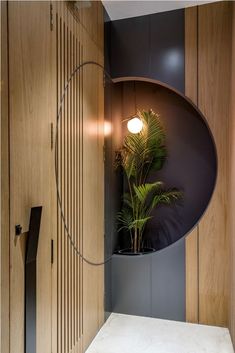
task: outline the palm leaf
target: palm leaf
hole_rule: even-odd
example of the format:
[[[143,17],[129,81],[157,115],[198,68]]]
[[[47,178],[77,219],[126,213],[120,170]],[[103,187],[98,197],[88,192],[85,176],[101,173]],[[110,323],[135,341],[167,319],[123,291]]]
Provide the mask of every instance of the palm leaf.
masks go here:
[[[131,198],[129,193],[124,193],[123,198],[123,204],[124,204],[130,208],[131,210],[133,206]]]
[[[118,233],[119,232],[124,229],[129,230],[131,225],[132,225],[133,221],[133,214],[132,214],[130,209],[124,207],[120,212],[118,212],[117,216],[117,220],[120,226],[118,229]]]
[[[133,186],[134,191],[140,203],[143,204],[145,203],[149,195],[153,192],[160,189],[162,186],[162,182],[158,181],[159,182],[151,183],[146,183],[138,186],[134,185]]]
[[[140,230],[142,230],[143,226],[144,227],[148,220],[149,220],[153,217],[151,216],[147,216],[147,217],[140,219],[138,219],[134,220],[130,226],[130,229],[136,228]]]
[[[180,199],[182,199],[183,194],[182,193],[176,189],[170,189],[168,190],[162,190],[154,196],[148,208],[149,212],[150,212],[160,204],[170,205]]]

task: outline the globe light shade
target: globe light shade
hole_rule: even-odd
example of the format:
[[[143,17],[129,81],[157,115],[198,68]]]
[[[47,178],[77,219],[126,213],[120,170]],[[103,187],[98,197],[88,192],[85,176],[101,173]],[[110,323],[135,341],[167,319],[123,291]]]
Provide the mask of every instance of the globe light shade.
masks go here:
[[[127,124],[127,127],[130,132],[134,134],[140,133],[139,132],[142,130],[143,126],[143,122],[137,117],[133,117],[135,118],[130,119]]]

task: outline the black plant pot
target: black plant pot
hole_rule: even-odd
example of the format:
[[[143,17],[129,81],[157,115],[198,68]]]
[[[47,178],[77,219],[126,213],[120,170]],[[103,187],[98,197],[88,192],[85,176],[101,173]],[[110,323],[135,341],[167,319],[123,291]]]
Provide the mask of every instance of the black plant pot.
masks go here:
[[[127,249],[122,249],[117,251],[116,253],[122,255],[129,255],[134,256],[147,254],[152,253],[156,251],[154,248],[144,248],[139,252],[135,252],[130,248],[125,248]]]

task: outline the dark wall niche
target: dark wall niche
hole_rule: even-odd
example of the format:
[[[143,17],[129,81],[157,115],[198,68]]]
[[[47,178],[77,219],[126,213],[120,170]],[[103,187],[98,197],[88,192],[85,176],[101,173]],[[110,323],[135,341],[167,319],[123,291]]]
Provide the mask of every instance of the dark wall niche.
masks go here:
[[[180,321],[185,321],[185,241],[184,237],[198,221],[204,212],[210,200],[215,185],[217,169],[217,160],[215,146],[212,136],[203,116],[191,102],[181,94],[170,88],[156,82],[132,81],[129,77],[129,81],[115,83],[112,100],[121,105],[120,111],[124,119],[135,112],[135,100],[139,109],[152,109],[160,114],[163,123],[165,127],[167,138],[168,158],[162,170],[150,176],[150,181],[160,180],[164,181],[167,187],[176,187],[184,191],[184,200],[182,204],[172,207],[160,207],[155,210],[155,218],[149,223],[146,235],[151,243],[158,251],[148,255],[133,256],[113,255],[109,283],[109,287],[111,280],[110,301],[112,311],[126,314],[147,316]],[[125,125],[123,125],[123,134],[126,134]],[[115,91],[118,95],[115,100]]]
[[[145,235],[149,246],[159,250],[165,248],[178,240],[187,234],[196,224],[203,214],[208,205],[214,189],[216,179],[217,167],[217,159],[215,146],[213,138],[205,120],[202,114],[192,103],[181,94],[172,89],[161,84],[149,82],[133,81],[129,80],[125,82],[116,83],[117,87],[122,90],[122,109],[123,117],[127,117],[134,113],[135,109],[135,101],[139,110],[147,110],[152,109],[159,114],[166,131],[166,144],[168,152],[168,157],[162,169],[157,172],[152,172],[148,181],[153,182],[159,180],[165,183],[166,188],[175,187],[183,191],[183,202],[170,207],[162,206],[154,210],[153,214],[154,218],[147,225]],[[123,238],[129,240],[129,236],[121,236],[120,248],[127,246]],[[126,123],[123,127],[124,136],[126,132]]]

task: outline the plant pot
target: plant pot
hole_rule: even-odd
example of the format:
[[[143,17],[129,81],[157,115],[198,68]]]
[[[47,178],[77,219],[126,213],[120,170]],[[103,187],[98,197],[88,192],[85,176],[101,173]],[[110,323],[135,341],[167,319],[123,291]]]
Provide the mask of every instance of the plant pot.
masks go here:
[[[125,248],[127,249],[122,249],[117,251],[116,253],[122,255],[130,255],[134,256],[147,254],[152,253],[156,251],[154,248],[144,248],[139,252],[135,252],[130,248]]]

